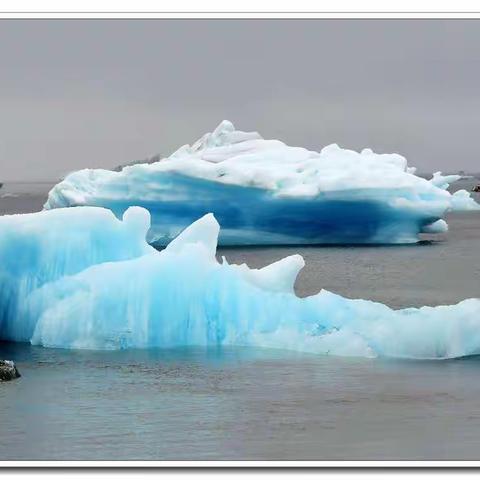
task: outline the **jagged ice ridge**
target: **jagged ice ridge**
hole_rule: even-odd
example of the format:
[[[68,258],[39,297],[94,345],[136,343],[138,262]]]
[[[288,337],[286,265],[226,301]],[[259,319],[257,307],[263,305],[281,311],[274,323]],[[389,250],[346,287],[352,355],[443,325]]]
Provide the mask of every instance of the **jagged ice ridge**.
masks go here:
[[[298,299],[293,289],[296,276],[305,263],[300,255],[293,255],[260,270],[216,261],[216,254],[219,226],[213,215],[207,214],[186,229],[162,251],[156,251],[145,242],[145,235],[149,226],[149,212],[139,207],[129,208],[120,221],[109,210],[93,207],[50,210],[34,214],[0,217],[0,254],[2,261],[2,273],[0,277],[0,339],[30,342],[49,347],[95,349],[108,349],[231,345],[275,348],[320,354],[374,357],[395,357],[425,359],[441,359],[480,354],[480,299],[470,299],[451,306],[412,308],[395,311],[384,305],[366,300],[350,300],[324,290],[310,297]]]

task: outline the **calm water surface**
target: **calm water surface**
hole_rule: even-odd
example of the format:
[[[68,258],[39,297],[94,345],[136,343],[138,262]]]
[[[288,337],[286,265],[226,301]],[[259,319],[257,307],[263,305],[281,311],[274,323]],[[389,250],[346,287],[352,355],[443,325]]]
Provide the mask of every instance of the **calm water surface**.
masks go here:
[[[480,460],[480,357],[448,361],[391,361],[324,357],[280,351],[240,348],[214,349],[179,349],[170,351],[76,352],[0,342],[0,358],[15,359],[23,376],[19,380],[0,384],[0,460],[76,459],[81,460],[220,460],[237,459],[276,460],[432,460]],[[306,296],[325,288],[346,296],[373,299],[396,307],[447,304],[480,295],[480,213],[450,214],[450,233],[413,246],[341,247],[223,248],[218,251],[230,261],[260,267],[293,253],[302,253],[307,264],[296,285],[298,295]],[[6,184],[0,191],[0,214],[26,212],[40,210],[51,184]],[[460,188],[471,188],[472,181],[464,181]]]

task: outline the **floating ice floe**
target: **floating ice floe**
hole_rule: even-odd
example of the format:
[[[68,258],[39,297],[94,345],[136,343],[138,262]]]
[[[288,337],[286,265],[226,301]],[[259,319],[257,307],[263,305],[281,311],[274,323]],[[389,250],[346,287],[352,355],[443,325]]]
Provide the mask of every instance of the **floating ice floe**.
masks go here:
[[[149,213],[142,208],[132,207],[125,212],[123,221],[118,221],[109,210],[91,207],[62,209],[34,214],[0,217],[0,256],[2,263],[0,282],[0,339],[23,341],[50,347],[94,349],[165,348],[184,346],[249,346],[285,349],[318,354],[371,357],[396,357],[426,359],[440,359],[480,354],[480,299],[472,299],[450,306],[411,308],[395,311],[384,305],[366,300],[350,300],[324,290],[308,298],[297,298],[293,289],[296,276],[304,264],[302,257],[296,254],[259,270],[217,261],[216,252],[219,226],[213,215],[209,214],[192,224],[159,253],[143,240],[149,224]]]
[[[154,163],[129,166],[119,172],[99,169],[85,169],[70,174],[50,191],[45,209],[72,206],[101,206],[111,209],[119,219],[128,207],[133,205],[146,207],[153,217],[148,239],[154,245],[166,245],[191,223],[211,211],[223,227],[218,241],[222,245],[264,244],[398,243],[418,242],[418,234],[438,229],[439,221],[448,210],[464,210],[480,208],[465,189],[451,195],[447,190],[449,183],[460,179],[457,175],[442,176],[438,171],[430,181],[415,175],[415,168],[409,167],[405,158],[397,154],[377,154],[368,148],[358,152],[330,145],[317,152],[289,146],[278,140],[265,140],[257,132],[238,132],[230,122],[224,120],[212,133],[208,133],[191,146],[185,145],[169,157]]]

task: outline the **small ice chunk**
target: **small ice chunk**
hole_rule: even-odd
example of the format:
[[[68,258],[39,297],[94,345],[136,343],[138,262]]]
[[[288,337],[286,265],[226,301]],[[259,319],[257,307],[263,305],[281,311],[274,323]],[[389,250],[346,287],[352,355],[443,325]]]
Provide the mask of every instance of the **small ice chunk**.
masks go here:
[[[422,232],[425,233],[437,234],[438,233],[444,233],[448,231],[448,224],[442,219],[441,219],[434,222],[423,227]]]

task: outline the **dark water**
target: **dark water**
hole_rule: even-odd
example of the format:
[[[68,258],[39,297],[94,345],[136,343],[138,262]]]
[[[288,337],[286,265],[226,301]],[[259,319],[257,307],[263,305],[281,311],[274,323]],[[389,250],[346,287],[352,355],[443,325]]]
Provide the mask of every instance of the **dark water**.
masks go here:
[[[0,343],[0,358],[15,359],[23,376],[19,380],[0,384],[0,460],[76,459],[81,460],[226,460],[230,459],[281,460],[480,460],[480,358],[430,362],[396,361],[334,358],[258,349],[232,348],[217,350],[189,349],[166,351],[78,352]],[[218,251],[232,262],[259,267],[294,253],[302,253],[307,264],[297,283],[297,294],[305,296],[326,288],[346,296],[372,299],[398,307],[451,303],[480,295],[480,212],[449,215],[450,232],[434,240],[408,246],[346,247],[225,248]],[[0,214],[40,210],[50,184],[6,184],[0,191]],[[473,181],[465,181],[456,188],[470,188]]]

